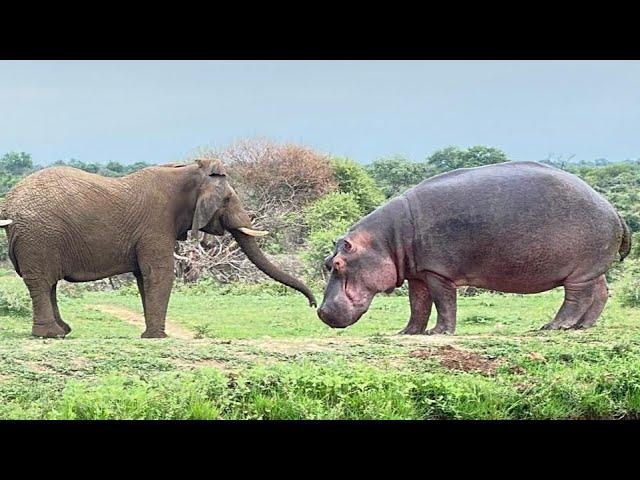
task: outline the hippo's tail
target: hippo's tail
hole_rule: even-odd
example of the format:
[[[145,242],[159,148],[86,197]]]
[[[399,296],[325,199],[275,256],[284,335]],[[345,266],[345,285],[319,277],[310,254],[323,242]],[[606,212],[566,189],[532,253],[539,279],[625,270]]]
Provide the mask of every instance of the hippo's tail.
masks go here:
[[[618,216],[623,228],[623,235],[619,249],[620,259],[620,263],[627,257],[631,250],[632,238],[630,230],[628,226],[620,214],[618,212]]]

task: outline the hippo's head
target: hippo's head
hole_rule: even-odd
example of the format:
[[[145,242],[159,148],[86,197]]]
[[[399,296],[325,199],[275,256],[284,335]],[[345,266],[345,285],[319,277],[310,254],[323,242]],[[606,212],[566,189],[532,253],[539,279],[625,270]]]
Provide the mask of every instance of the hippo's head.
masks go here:
[[[378,292],[391,291],[396,287],[397,275],[397,270],[385,245],[367,232],[351,232],[337,241],[333,254],[327,257],[324,262],[324,266],[330,273],[325,292],[323,301],[318,311],[318,315],[323,322],[334,328],[344,328],[355,323],[368,309],[373,298]]]

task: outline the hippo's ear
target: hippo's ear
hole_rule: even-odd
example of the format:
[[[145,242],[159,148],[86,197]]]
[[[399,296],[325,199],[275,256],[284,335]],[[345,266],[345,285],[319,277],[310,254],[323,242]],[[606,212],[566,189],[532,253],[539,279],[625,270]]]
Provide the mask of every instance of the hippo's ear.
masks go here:
[[[326,257],[323,262],[323,266],[327,271],[331,271],[332,269],[332,263],[333,255],[330,255]]]

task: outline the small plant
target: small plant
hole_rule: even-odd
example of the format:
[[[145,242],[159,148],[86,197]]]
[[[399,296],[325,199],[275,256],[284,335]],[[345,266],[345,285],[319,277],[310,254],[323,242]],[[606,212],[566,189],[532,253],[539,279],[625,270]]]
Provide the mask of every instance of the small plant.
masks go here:
[[[202,324],[194,326],[194,339],[201,339],[206,338],[209,330],[209,326],[204,324]]]
[[[472,324],[486,324],[491,323],[495,321],[495,317],[492,317],[480,315],[471,315],[473,316],[468,316],[463,319],[464,324],[465,323]]]

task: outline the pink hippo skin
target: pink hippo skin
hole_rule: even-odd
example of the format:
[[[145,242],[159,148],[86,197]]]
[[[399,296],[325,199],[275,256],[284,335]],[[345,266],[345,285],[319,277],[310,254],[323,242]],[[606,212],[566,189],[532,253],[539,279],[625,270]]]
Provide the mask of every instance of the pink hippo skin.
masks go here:
[[[537,162],[507,162],[480,167],[456,170],[429,178],[360,220],[337,243],[333,254],[325,259],[325,267],[331,272],[318,315],[330,327],[343,328],[356,322],[367,310],[376,293],[390,291],[408,281],[411,316],[403,334],[454,333],[456,324],[456,287],[471,286],[511,293],[538,293],[563,285],[566,297],[554,319],[542,329],[586,328],[594,325],[609,298],[604,274],[620,254],[620,261],[629,253],[631,244],[629,229],[612,205],[583,181],[571,174]],[[438,311],[435,328],[425,330],[433,303]]]

